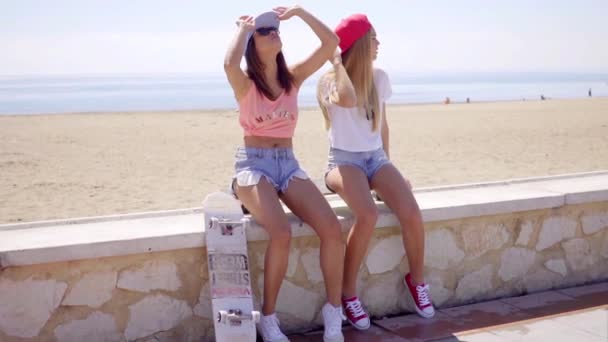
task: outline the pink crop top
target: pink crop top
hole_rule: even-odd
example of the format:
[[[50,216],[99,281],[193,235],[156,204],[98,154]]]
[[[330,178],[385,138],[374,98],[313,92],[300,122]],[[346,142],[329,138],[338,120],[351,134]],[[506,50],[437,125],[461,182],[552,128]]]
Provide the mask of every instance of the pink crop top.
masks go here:
[[[245,136],[260,136],[280,138],[289,138],[293,137],[298,117],[297,104],[298,89],[294,87],[289,94],[283,92],[276,100],[272,101],[259,92],[253,83],[247,93],[239,102],[239,109],[240,113],[239,120],[240,125],[243,127]]]

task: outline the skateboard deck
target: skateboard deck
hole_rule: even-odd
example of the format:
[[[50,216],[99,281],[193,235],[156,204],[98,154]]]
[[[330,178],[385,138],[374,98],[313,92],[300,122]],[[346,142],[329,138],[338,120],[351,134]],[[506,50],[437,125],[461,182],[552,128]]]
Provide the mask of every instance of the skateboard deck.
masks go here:
[[[255,323],[259,322],[260,312],[254,311],[253,306],[246,235],[245,231],[249,224],[249,219],[244,216],[240,202],[227,193],[215,192],[207,196],[203,202],[203,207],[209,278],[216,342],[243,342],[256,340],[256,330]]]

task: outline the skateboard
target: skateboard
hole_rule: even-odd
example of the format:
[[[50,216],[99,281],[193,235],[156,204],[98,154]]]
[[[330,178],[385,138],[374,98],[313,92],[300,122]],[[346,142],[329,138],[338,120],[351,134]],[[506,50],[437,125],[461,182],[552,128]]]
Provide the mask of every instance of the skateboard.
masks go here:
[[[244,216],[240,202],[227,193],[217,192],[207,195],[203,202],[203,207],[207,253],[209,278],[216,342],[243,342],[256,340],[256,329],[255,324],[260,320],[260,313],[253,310],[253,306],[246,235],[246,230],[249,225],[249,218]]]

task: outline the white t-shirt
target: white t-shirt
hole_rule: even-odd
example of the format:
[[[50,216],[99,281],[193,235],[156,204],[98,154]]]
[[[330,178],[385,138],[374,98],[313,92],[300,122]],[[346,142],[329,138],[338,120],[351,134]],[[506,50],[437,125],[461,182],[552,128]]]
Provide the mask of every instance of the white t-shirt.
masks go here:
[[[389,99],[392,93],[390,82],[386,73],[382,69],[374,68],[373,73],[373,78],[379,98],[379,110],[378,127],[376,131],[373,131],[373,119],[367,119],[363,108],[355,107],[347,108],[331,103],[330,97],[330,93],[336,86],[335,81],[328,83],[322,93],[328,111],[331,124],[328,133],[330,146],[342,150],[356,152],[373,151],[382,148],[381,128],[383,108],[385,101]]]

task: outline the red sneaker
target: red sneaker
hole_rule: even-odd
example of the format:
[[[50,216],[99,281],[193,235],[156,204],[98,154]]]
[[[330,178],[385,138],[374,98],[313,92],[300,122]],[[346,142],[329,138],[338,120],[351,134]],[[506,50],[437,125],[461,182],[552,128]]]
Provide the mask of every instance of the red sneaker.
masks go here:
[[[408,290],[409,293],[415,304],[415,309],[419,315],[425,318],[431,318],[434,316],[435,312],[433,305],[431,301],[429,284],[423,284],[425,283],[415,286],[412,284],[411,275],[408,273],[404,278],[404,284]]]
[[[348,322],[354,327],[359,330],[367,330],[370,326],[370,320],[368,315],[363,308],[361,303],[357,296],[350,298],[343,298],[342,303]]]

